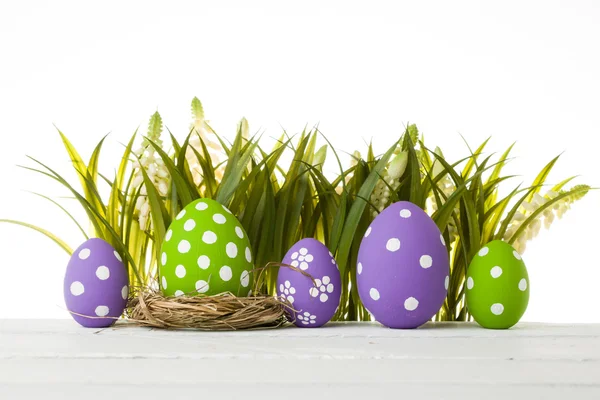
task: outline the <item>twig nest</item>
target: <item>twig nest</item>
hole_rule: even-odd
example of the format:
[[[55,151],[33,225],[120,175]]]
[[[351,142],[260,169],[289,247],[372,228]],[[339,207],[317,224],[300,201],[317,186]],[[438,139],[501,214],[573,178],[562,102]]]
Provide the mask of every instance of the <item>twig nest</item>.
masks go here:
[[[194,329],[210,331],[228,331],[245,329],[268,328],[276,328],[286,324],[285,309],[289,304],[275,297],[267,296],[238,297],[228,292],[210,296],[199,294],[191,296],[166,297],[159,292],[144,287],[138,291],[134,297],[130,298],[127,311],[128,322],[143,326],[171,329]]]

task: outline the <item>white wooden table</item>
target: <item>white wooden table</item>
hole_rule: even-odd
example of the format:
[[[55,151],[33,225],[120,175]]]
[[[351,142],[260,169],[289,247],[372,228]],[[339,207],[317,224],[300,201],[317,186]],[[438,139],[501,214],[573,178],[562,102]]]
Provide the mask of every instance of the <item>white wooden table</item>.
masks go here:
[[[132,398],[191,399],[213,399],[244,398],[303,399],[382,398],[411,399],[570,399],[600,399],[600,325],[555,325],[523,323],[508,331],[485,330],[473,324],[440,323],[427,325],[417,330],[391,330],[375,324],[333,324],[317,329],[286,328],[273,330],[215,333],[187,331],[166,331],[143,328],[117,327],[105,329],[84,329],[71,320],[0,320],[0,399],[115,399],[114,394]]]

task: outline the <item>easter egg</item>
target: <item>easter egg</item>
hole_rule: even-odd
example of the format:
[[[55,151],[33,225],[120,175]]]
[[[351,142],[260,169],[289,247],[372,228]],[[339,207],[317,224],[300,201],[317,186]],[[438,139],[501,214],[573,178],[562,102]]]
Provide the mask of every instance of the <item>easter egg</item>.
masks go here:
[[[317,240],[310,238],[305,238],[293,245],[286,254],[282,263],[298,268],[300,271],[280,266],[277,279],[277,295],[281,298],[287,300],[296,311],[290,313],[289,318],[299,327],[320,327],[329,321],[334,315],[340,303],[341,291],[341,279],[338,266],[333,256],[326,246]],[[307,273],[310,277],[303,274],[299,271]]]
[[[520,254],[511,245],[499,240],[495,240],[481,248],[472,260],[467,271],[466,280],[466,297],[468,310],[476,321],[483,327],[493,329],[506,329],[516,324],[526,311],[529,299],[529,279],[527,270]]]
[[[250,273],[253,268],[250,241],[240,222],[226,207],[211,199],[198,199],[185,207],[172,222],[167,231],[161,249],[159,276],[161,290],[165,296],[176,296],[198,294],[213,295],[225,292],[230,292],[237,296],[247,296],[250,290],[251,277]]]
[[[64,295],[66,306],[77,323],[85,327],[97,328],[110,326],[120,317],[126,307],[129,291],[127,271],[122,261],[121,255],[107,242],[98,238],[93,238],[86,241],[75,250],[68,263],[64,281]]]
[[[445,299],[449,282],[449,257],[443,236],[433,220],[418,206],[410,202],[400,201],[389,206],[378,215],[367,229],[360,245],[357,262],[356,277],[359,295],[363,304],[379,323],[392,328],[415,328],[430,320],[439,310]]]

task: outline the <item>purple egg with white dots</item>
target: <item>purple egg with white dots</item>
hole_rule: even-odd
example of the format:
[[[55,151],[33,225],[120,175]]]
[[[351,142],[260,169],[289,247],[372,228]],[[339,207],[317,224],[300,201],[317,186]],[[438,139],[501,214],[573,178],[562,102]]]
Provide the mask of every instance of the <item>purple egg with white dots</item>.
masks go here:
[[[85,327],[97,328],[110,326],[120,317],[126,306],[129,292],[128,275],[120,254],[107,242],[98,238],[92,238],[85,242],[75,250],[67,266],[64,282],[64,297],[67,308],[76,322]]]
[[[434,221],[419,207],[411,202],[401,201],[389,206],[379,214],[368,228],[361,243],[358,254],[356,282],[361,301],[378,322],[391,328],[416,328],[428,321],[439,311],[447,295],[449,280],[449,257],[443,236]]]
[[[299,327],[320,327],[331,319],[339,306],[341,294],[341,279],[338,266],[332,254],[324,244],[312,238],[305,238],[294,244],[285,256],[282,262],[297,268],[310,275],[313,279],[296,270],[280,266],[277,282],[277,293],[279,297],[288,301],[296,311],[288,317]]]

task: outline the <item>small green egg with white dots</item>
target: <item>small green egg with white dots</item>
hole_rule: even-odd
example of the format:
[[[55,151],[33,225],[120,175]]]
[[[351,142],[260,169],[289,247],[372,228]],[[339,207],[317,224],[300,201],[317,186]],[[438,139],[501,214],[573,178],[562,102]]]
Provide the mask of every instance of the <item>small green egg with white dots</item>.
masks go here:
[[[480,249],[473,258],[467,271],[466,280],[466,297],[468,309],[473,317],[482,327],[492,329],[508,329],[517,323],[526,311],[529,299],[529,279],[527,270],[520,254],[510,244],[497,240],[489,243]]]
[[[198,293],[213,295],[225,292],[230,292],[238,296],[247,296],[251,288],[251,272],[253,268],[250,242],[246,233],[240,222],[226,207],[211,199],[198,199],[185,207],[172,222],[167,231],[162,245],[159,263],[159,281],[162,292],[166,296],[192,295]]]

